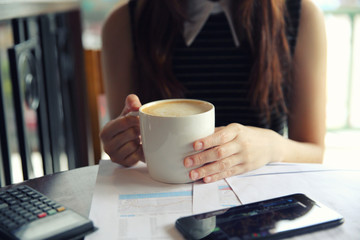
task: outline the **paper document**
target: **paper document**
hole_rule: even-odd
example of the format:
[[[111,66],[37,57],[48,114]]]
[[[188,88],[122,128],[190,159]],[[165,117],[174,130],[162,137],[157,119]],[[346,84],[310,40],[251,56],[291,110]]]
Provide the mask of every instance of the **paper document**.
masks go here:
[[[241,204],[235,194],[224,179],[216,182],[206,184],[202,182],[198,182],[194,183],[193,188],[193,214],[207,212],[211,211],[215,209],[222,209],[231,207],[236,206]]]
[[[145,164],[140,163],[131,168],[124,168],[119,165],[107,160],[101,160],[89,217],[99,229],[94,233],[86,237],[86,240],[105,239],[127,239],[131,238],[138,239],[181,239],[181,237],[175,228],[175,222],[177,218],[202,212],[221,209],[240,204],[235,194],[224,180],[211,184],[205,184],[201,182],[193,184],[169,184],[161,183],[152,179],[149,175]]]
[[[180,217],[205,212],[217,210],[285,195],[300,192],[333,208],[342,210],[344,201],[340,198],[344,196],[349,196],[346,201],[352,206],[357,206],[360,199],[360,176],[359,171],[329,169],[319,164],[295,164],[273,163],[256,170],[241,175],[235,176],[209,184],[198,182],[187,184],[167,184],[155,181],[149,176],[145,163],[140,163],[131,168],[124,168],[108,160],[101,160],[100,164],[89,217],[99,229],[85,238],[86,240],[111,239],[183,239],[175,227],[175,221]],[[354,222],[346,225],[350,230],[358,229],[358,225]],[[353,218],[358,211],[341,212]],[[325,237],[326,232],[310,236]],[[345,187],[343,181],[349,185]],[[338,231],[339,236],[344,233]],[[352,189],[351,193],[347,189]]]
[[[238,177],[255,176],[260,175],[273,174],[292,173],[313,172],[331,171],[346,170],[350,170],[348,169],[343,169],[335,168],[337,169],[326,167],[321,164],[315,164],[295,163],[270,163],[265,166],[260,168],[237,176]]]

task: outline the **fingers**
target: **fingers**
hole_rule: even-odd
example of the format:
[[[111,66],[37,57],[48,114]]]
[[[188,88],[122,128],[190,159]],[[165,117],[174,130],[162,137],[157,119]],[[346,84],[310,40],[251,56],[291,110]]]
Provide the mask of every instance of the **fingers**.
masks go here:
[[[137,95],[133,94],[131,94],[127,96],[125,102],[125,106],[121,114],[121,116],[123,116],[132,111],[139,111],[137,110],[141,107],[141,103]]]
[[[144,160],[141,143],[140,136],[139,118],[134,116],[120,116],[106,124],[102,130],[100,134],[100,138],[103,143],[104,150],[110,157],[112,161],[125,166],[132,166],[140,160]]]
[[[124,131],[118,134],[106,141],[103,141],[104,150],[110,157],[112,161],[125,166],[131,166],[138,162],[139,160],[143,160],[143,155],[140,137],[140,130],[138,126],[135,126]]]
[[[231,124],[226,127],[218,128],[215,129],[215,133],[205,138],[196,141],[193,146],[196,151],[207,149],[206,150],[188,157],[184,158],[184,166],[188,168],[193,167],[200,167],[189,172],[190,178],[193,180],[203,179],[204,182],[211,182],[237,174],[245,172],[246,168],[246,164],[242,160],[242,145],[237,142],[236,140],[243,130],[243,126],[239,124]]]
[[[140,144],[137,144],[133,142],[129,142],[124,148],[121,148],[121,150],[111,157],[111,161],[122,165],[128,167],[130,167],[137,163],[139,160],[143,161],[144,157],[143,149],[142,148]],[[130,150],[129,154],[126,154],[127,149],[129,152]],[[134,150],[135,148],[135,151],[131,152],[131,150]]]
[[[239,131],[241,131],[242,125],[238,124],[231,124],[226,127],[218,128],[215,129],[215,133],[209,136],[202,139],[200,139],[194,142],[193,146],[194,150],[198,151],[214,147],[223,144],[232,140],[239,134]]]
[[[104,150],[110,157],[112,161],[120,164],[126,166],[132,166],[140,160],[144,159],[142,147],[140,137],[139,118],[136,116],[126,116],[129,112],[136,111],[141,107],[141,103],[138,97],[134,94],[131,94],[126,97],[125,106],[122,112],[118,118],[112,120],[105,125],[100,134],[100,138],[103,142]]]
[[[189,156],[184,159],[184,166],[188,168],[190,167],[194,167],[203,165],[207,163],[222,159],[241,151],[241,145],[235,143],[231,140],[235,139],[238,133],[238,130],[233,128],[240,128],[234,124],[229,126],[225,128],[220,128],[216,130],[214,134],[208,137],[199,140],[195,142],[193,146],[196,151],[201,151],[199,150],[208,149],[204,151],[190,156]]]
[[[244,173],[248,171],[246,164],[238,164],[240,165],[236,165],[222,172],[217,173],[215,174],[204,177],[203,180],[206,183],[208,183],[217,181],[221,179],[227,178],[232,176]]]
[[[232,155],[241,151],[240,146],[241,145],[234,143],[236,142],[226,142],[228,143],[214,147],[202,152],[186,157],[184,161],[184,166],[188,168],[192,167],[201,166],[207,163],[213,162],[219,160],[224,159]]]
[[[104,145],[104,151],[110,155],[114,155],[117,153],[122,153],[123,155],[127,155],[134,151],[140,143],[140,139],[139,137],[140,131],[138,127],[133,127],[116,135],[112,138],[111,138],[107,141],[103,141]],[[125,149],[120,149],[123,148]],[[132,150],[127,150],[130,149]]]
[[[100,137],[103,142],[107,142],[114,138],[114,136],[119,135],[117,134],[121,133],[130,128],[139,126],[139,121],[138,117],[133,116],[129,116],[127,117],[119,117],[113,120],[112,120],[106,124],[100,133]]]
[[[197,180],[203,178],[208,177],[215,174],[222,174],[226,175],[227,174],[231,174],[232,168],[237,165],[242,164],[239,160],[240,155],[233,155],[229,157],[209,164],[207,164],[199,168],[190,171],[190,178],[193,180]]]

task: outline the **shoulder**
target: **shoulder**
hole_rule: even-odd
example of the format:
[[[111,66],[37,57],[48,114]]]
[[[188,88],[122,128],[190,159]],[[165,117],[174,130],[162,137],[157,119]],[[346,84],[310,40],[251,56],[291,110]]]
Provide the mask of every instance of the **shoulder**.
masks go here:
[[[324,45],[325,35],[326,35],[325,30],[325,24],[324,17],[322,12],[316,4],[311,0],[302,0],[301,7],[301,11],[298,36],[300,43],[310,43],[307,41],[314,41],[316,40],[322,42]]]
[[[124,37],[124,34],[130,34],[130,19],[129,8],[128,3],[124,4],[119,5],[112,10],[106,19],[102,28],[102,35],[103,45],[105,46],[115,40],[121,40],[122,37]]]
[[[310,22],[317,23],[322,22],[323,20],[323,16],[322,12],[319,8],[313,1],[314,0],[302,0],[301,3],[301,22],[305,22],[312,23]]]

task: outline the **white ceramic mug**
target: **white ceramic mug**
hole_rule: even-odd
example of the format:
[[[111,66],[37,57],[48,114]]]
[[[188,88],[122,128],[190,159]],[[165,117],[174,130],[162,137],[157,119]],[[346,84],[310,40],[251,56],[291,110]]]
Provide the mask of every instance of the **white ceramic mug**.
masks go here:
[[[139,109],[141,137],[145,158],[150,176],[156,180],[167,183],[185,183],[192,182],[189,176],[190,169],[184,167],[184,158],[195,153],[193,146],[194,141],[210,135],[214,133],[215,125],[215,112],[214,107],[211,103],[199,100],[189,99],[170,99],[151,102],[144,105]]]

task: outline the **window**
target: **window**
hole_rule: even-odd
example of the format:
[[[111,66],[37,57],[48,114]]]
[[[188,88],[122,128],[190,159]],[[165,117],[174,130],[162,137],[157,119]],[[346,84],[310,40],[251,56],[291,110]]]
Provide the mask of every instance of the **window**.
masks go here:
[[[330,165],[338,167],[360,167],[359,158],[360,160],[360,67],[359,69],[360,61],[360,1],[350,0],[346,1],[332,0],[314,0],[324,12],[327,35],[328,47],[327,93],[327,122],[326,149],[324,163]]]

